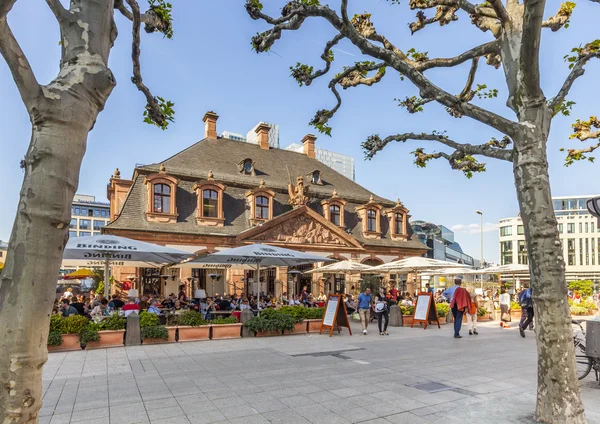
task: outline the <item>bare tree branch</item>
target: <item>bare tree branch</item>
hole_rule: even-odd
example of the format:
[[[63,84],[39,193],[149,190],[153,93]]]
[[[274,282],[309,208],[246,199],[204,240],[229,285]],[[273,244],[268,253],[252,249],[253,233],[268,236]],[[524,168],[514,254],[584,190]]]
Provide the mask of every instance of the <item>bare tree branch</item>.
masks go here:
[[[60,0],[46,0],[46,2],[58,21],[59,21],[59,23],[66,18],[69,14],[69,12],[64,8],[60,2]]]
[[[472,88],[474,82],[475,76],[478,66],[478,58],[473,58],[472,63],[467,80],[465,86],[462,91],[458,96],[460,100],[467,102],[473,99],[475,93]]]
[[[434,132],[430,134],[424,133],[407,133],[392,135],[382,139],[376,134],[369,137],[362,145],[367,159],[371,159],[379,151],[392,141],[403,142],[410,140],[435,141],[452,148],[460,155],[479,155],[512,162],[513,149],[505,150],[512,141],[506,136],[500,141],[493,139],[487,143],[480,145],[476,145],[459,143],[438,132]]]
[[[149,119],[148,123],[154,123],[164,130],[167,126],[169,121],[173,121],[172,117],[167,114],[163,113],[163,109],[159,103],[160,98],[155,98],[151,93],[147,86],[143,82],[141,73],[140,56],[140,11],[139,6],[136,0],[126,0],[131,8],[133,16],[132,35],[133,35],[132,46],[132,51],[133,73],[132,81],[141,92],[145,95],[147,101],[146,110],[146,114]]]
[[[540,84],[539,52],[543,14],[545,6],[545,0],[524,0],[524,9],[523,22],[527,23],[523,26],[523,30],[521,38],[522,42],[520,52],[520,61],[519,65],[522,76],[522,95],[540,102],[543,98],[543,94]]]
[[[436,86],[420,72],[409,58],[386,39],[376,32],[367,15],[355,16],[352,20],[351,25],[345,24],[335,12],[327,6],[299,4],[295,3],[295,8],[288,13],[289,21],[275,26],[271,29],[253,37],[252,43],[257,52],[267,51],[277,39],[281,38],[281,31],[285,30],[298,29],[306,17],[322,17],[347,38],[365,54],[381,60],[407,78],[418,87],[422,98],[433,98],[438,102],[447,107],[454,108],[462,114],[470,117],[510,136],[514,134],[518,126],[515,122],[472,104],[462,102],[455,96]],[[370,40],[382,43],[383,47],[373,44]]]
[[[497,17],[501,20],[502,23],[508,23],[512,20],[511,19],[501,0],[489,0],[489,2],[492,6],[495,12]]]
[[[29,62],[16,39],[9,26],[6,17],[16,0],[0,0],[0,52],[8,66],[19,91],[21,97],[28,111],[31,112],[32,100],[41,93],[41,88],[37,81]]]
[[[552,100],[549,105],[550,110],[552,111],[553,115],[557,113],[558,109],[565,99],[576,79],[583,75],[585,72],[584,66],[591,58],[600,58],[600,52],[596,51],[592,51],[587,45],[583,49],[558,93]]]
[[[313,73],[313,67],[299,63],[295,66],[290,68],[292,77],[298,82],[300,86],[304,85],[309,86],[313,80],[318,78],[324,75],[330,71],[333,58],[333,54],[330,49],[340,41],[346,37],[338,33],[331,41],[327,42],[321,58],[325,63],[325,68],[318,70]]]
[[[457,56],[450,58],[437,58],[426,60],[415,65],[415,67],[418,71],[422,72],[432,68],[449,67],[453,67],[472,59],[493,54],[500,54],[500,42],[496,40],[490,42],[477,46]],[[496,66],[494,63],[494,67],[499,67],[500,63]]]

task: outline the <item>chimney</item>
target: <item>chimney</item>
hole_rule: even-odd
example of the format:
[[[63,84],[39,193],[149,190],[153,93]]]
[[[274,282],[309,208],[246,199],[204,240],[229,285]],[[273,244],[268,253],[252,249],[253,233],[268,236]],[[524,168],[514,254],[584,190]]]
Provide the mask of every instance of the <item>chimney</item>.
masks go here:
[[[269,125],[265,123],[261,122],[257,127],[255,131],[257,133],[258,137],[258,144],[261,148],[262,149],[269,150],[269,135],[270,125]]]
[[[315,157],[315,146],[316,136],[315,136],[311,134],[307,134],[302,140],[303,148],[303,153],[309,157],[309,158],[314,159]]]
[[[219,117],[216,113],[212,111],[208,111],[203,117],[203,121],[205,124],[205,133],[204,138],[217,139],[216,123]]]

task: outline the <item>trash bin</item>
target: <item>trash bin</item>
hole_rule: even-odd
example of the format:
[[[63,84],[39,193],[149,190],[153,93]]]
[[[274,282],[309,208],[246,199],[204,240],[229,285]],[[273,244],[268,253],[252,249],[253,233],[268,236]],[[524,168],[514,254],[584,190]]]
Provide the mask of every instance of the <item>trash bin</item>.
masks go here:
[[[586,355],[590,357],[596,358],[600,358],[600,321],[591,320],[586,322]]]

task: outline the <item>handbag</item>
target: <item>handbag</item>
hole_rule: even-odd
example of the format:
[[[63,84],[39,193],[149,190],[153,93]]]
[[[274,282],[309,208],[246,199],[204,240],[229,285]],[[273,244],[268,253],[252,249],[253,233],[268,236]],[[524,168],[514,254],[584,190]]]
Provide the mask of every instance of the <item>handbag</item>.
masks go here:
[[[501,317],[501,320],[507,322],[511,321],[511,316],[508,312],[504,312]]]

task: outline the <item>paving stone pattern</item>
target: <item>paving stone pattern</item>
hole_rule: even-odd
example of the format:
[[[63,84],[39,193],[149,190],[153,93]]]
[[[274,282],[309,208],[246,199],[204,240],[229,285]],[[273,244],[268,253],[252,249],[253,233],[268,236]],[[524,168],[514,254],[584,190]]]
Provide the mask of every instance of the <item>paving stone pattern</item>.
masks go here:
[[[424,330],[417,328],[390,328],[391,336],[380,336],[373,326],[367,336],[362,335],[356,323],[352,323],[354,336],[343,330],[341,335],[307,335],[140,346],[50,354],[43,380],[44,397],[39,422],[55,424],[210,423],[340,424],[345,423],[396,424],[453,423],[531,423],[535,404],[536,378],[535,339],[530,331],[526,339],[520,338],[516,329],[502,330],[492,323],[480,324],[479,335],[453,339],[451,325]],[[600,423],[600,388],[591,376],[582,383],[588,423]]]

